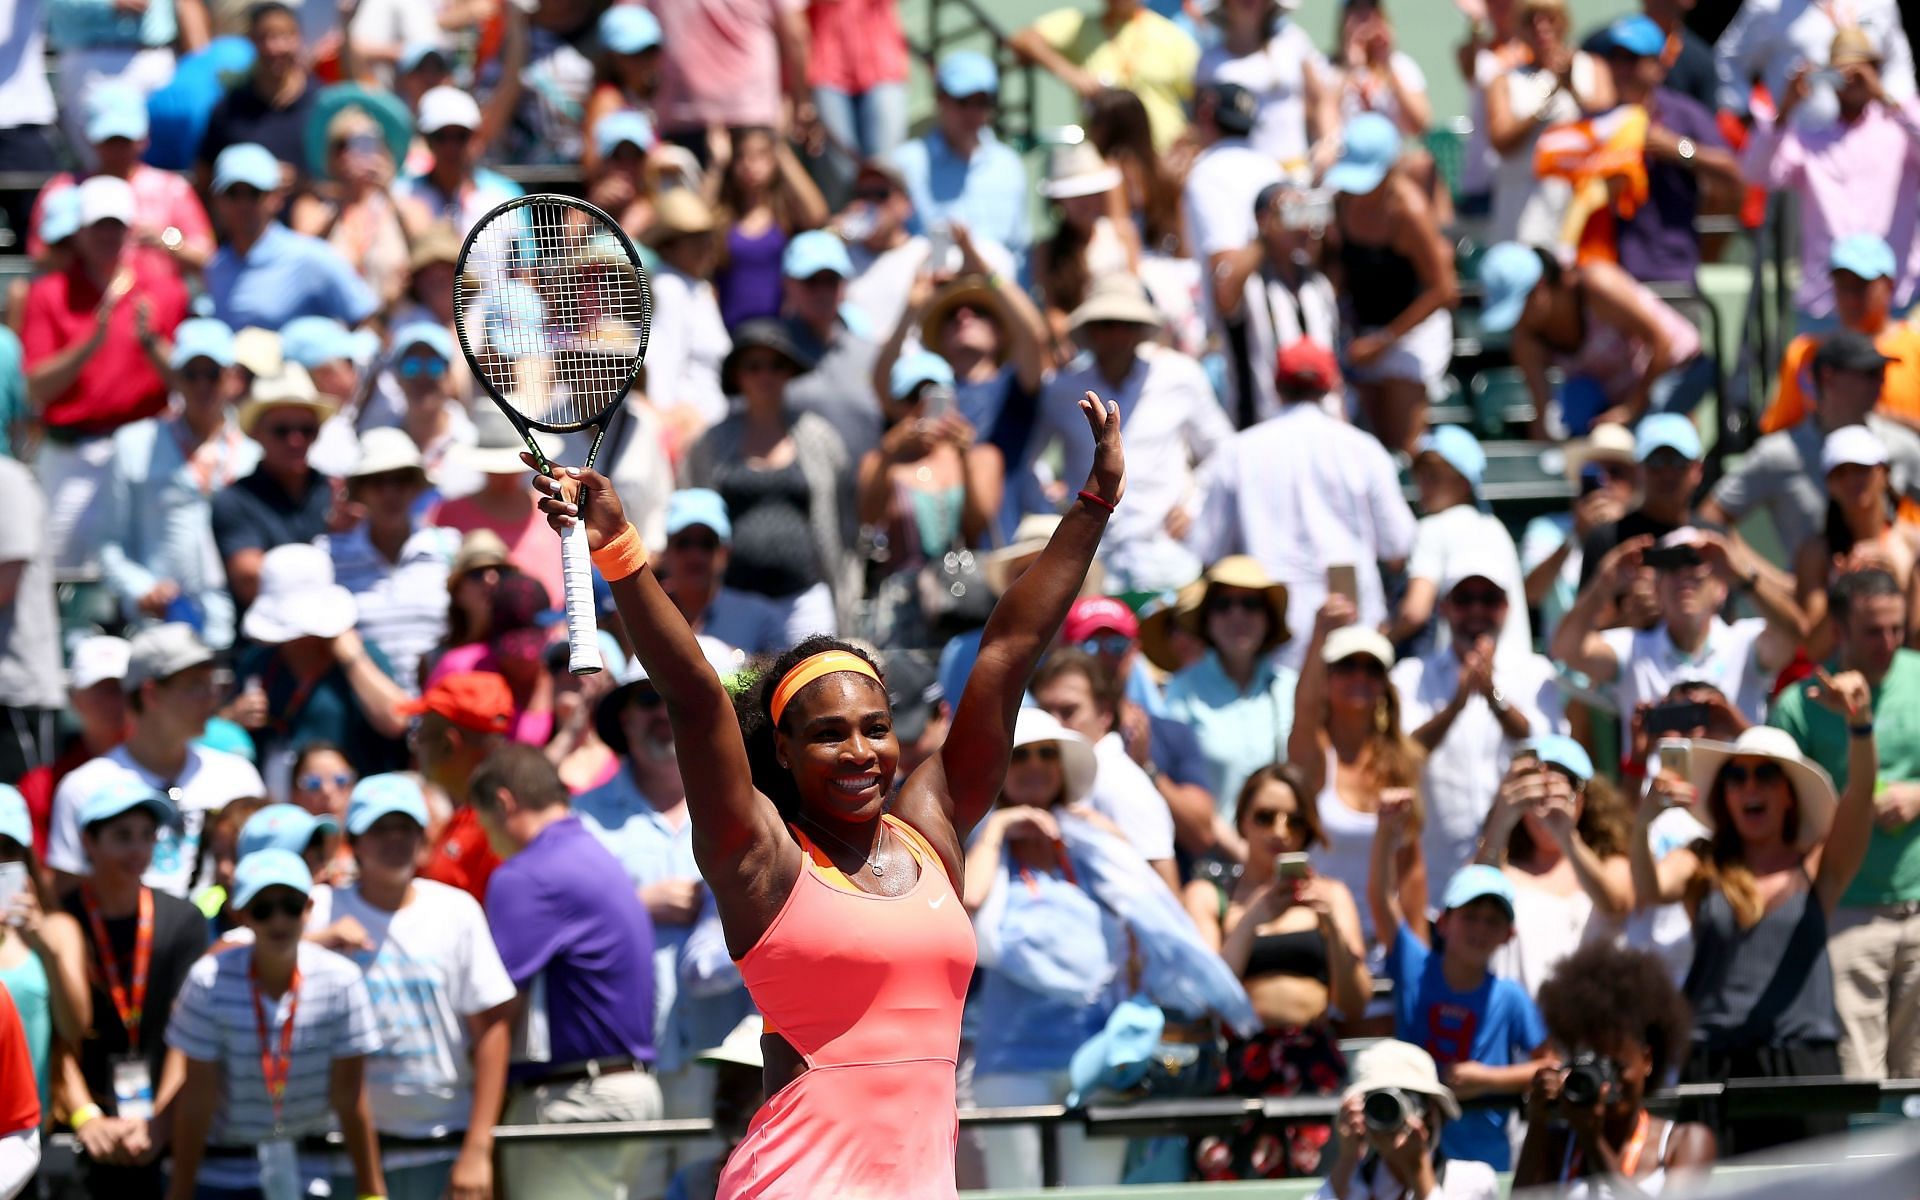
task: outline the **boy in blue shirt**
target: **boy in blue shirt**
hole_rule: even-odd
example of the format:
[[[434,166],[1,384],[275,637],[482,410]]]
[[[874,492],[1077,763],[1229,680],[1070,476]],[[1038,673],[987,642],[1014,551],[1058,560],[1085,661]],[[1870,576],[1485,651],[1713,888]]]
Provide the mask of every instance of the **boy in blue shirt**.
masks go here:
[[[1443,910],[1434,927],[1439,952],[1429,948],[1408,926],[1399,904],[1395,862],[1399,846],[1408,832],[1410,800],[1383,797],[1369,880],[1370,898],[1394,989],[1395,1037],[1427,1049],[1439,1067],[1442,1080],[1463,1102],[1488,1095],[1525,1093],[1536,1070],[1549,1060],[1547,1031],[1535,1004],[1516,981],[1495,976],[1488,967],[1493,954],[1513,936],[1514,889],[1499,869],[1481,864],[1465,866],[1450,879],[1443,895]],[[1439,1145],[1448,1158],[1486,1162],[1499,1172],[1511,1169],[1506,1107],[1468,1107],[1461,1119],[1444,1124]]]

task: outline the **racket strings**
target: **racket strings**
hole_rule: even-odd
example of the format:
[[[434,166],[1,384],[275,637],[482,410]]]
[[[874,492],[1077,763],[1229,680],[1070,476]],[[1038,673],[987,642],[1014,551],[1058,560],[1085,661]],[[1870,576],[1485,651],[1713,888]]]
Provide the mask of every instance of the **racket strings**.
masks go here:
[[[561,199],[541,198],[492,213],[472,235],[455,289],[461,339],[469,344],[491,389],[531,423],[558,429],[577,428],[595,420],[621,399],[637,370],[651,319],[650,294],[626,243],[593,211]]]

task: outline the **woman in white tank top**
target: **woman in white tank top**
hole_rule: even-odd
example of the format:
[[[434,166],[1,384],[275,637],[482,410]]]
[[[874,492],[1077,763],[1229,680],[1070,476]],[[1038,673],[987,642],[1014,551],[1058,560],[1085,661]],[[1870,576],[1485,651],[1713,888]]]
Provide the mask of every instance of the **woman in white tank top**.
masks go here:
[[[1690,1012],[1660,958],[1648,952],[1593,941],[1564,960],[1541,986],[1537,1000],[1555,1049],[1567,1065],[1546,1067],[1537,1073],[1527,1098],[1527,1132],[1513,1176],[1513,1189],[1560,1184],[1562,1196],[1579,1200],[1662,1194],[1667,1181],[1687,1183],[1709,1171],[1718,1154],[1714,1133],[1701,1123],[1676,1123],[1647,1113],[1645,1093],[1671,1079],[1688,1050]],[[1583,1086],[1597,1084],[1595,1101],[1579,1104]]]

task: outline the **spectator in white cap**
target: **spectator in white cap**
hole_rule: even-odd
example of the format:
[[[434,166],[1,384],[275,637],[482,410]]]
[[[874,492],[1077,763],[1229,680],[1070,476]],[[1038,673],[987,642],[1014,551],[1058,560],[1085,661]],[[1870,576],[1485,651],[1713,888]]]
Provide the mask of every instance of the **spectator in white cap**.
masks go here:
[[[211,168],[214,211],[224,241],[205,272],[205,285],[216,315],[235,330],[251,326],[277,331],[299,316],[326,316],[353,327],[374,314],[379,302],[369,287],[326,241],[293,232],[277,218],[284,197],[280,165],[264,145],[242,142],[223,150]]]
[[[132,783],[162,792],[179,815],[161,831],[150,864],[143,867],[148,886],[184,898],[189,892],[202,829],[209,815],[239,797],[265,794],[265,786],[258,771],[244,758],[194,744],[218,706],[213,652],[183,623],[167,623],[144,630],[131,639],[129,664],[123,680],[129,716],[125,742],[67,775],[55,793],[45,861],[65,891],[89,872],[80,834],[86,822],[81,815],[93,798],[112,787]]]
[[[211,513],[213,536],[233,599],[241,609],[252,602],[258,590],[262,555],[278,545],[311,542],[327,530],[334,502],[331,481],[310,467],[308,457],[323,423],[334,414],[335,404],[317,393],[308,375],[298,364],[284,363],[277,374],[256,377],[238,412],[239,429],[262,448],[257,468],[213,494]]]
[[[469,93],[449,85],[431,89],[421,97],[416,118],[417,127],[432,153],[429,169],[399,187],[403,216],[411,232],[416,235],[437,222],[449,221],[463,237],[489,209],[522,193],[520,188],[502,176],[479,165],[492,134],[479,105]]]
[[[27,796],[36,827],[35,847],[44,846],[53,792],[71,771],[122,744],[128,732],[128,711],[124,682],[130,663],[130,644],[122,638],[99,635],[83,638],[69,646],[67,667],[68,709],[79,729],[49,764],[18,779],[20,790]]]
[[[8,515],[0,523],[0,778],[15,779],[52,758],[58,712],[65,700],[60,678],[59,615],[55,598],[54,573],[46,528],[46,501],[29,467],[10,456],[0,458],[0,511]]]
[[[1336,1130],[1338,1151],[1326,1179],[1310,1200],[1370,1200],[1399,1196],[1416,1196],[1428,1200],[1496,1200],[1501,1186],[1493,1168],[1484,1162],[1453,1157],[1436,1162],[1440,1131],[1450,1121],[1459,1120],[1463,1112],[1452,1090],[1442,1084],[1433,1056],[1419,1046],[1399,1040],[1380,1040],[1355,1059],[1351,1080],[1342,1096]]]
[[[353,594],[357,629],[364,640],[381,651],[392,665],[394,680],[410,695],[419,692],[420,660],[443,638],[448,622],[447,583],[459,536],[452,531],[424,524],[420,504],[428,489],[428,476],[418,447],[401,430],[375,427],[360,437],[359,461],[346,478],[346,494],[341,516],[353,522],[347,529],[327,535],[336,583]]]
[[[1821,532],[1797,548],[1794,559],[1795,597],[1803,616],[1807,655],[1815,662],[1825,661],[1835,647],[1839,632],[1829,620],[1827,588],[1842,575],[1874,566],[1890,574],[1908,598],[1909,616],[1920,615],[1913,607],[1920,595],[1914,592],[1916,558],[1920,556],[1920,543],[1910,526],[1897,520],[1898,501],[1890,486],[1887,447],[1870,428],[1853,424],[1828,433],[1820,454],[1828,502]]]
[[[1523,596],[1524,584],[1517,552],[1504,524],[1486,510],[1481,494],[1487,458],[1476,437],[1460,426],[1437,426],[1421,437],[1416,447],[1412,473],[1424,515],[1416,525],[1413,548],[1407,567],[1408,585],[1388,634],[1397,643],[1411,642],[1423,633],[1434,613],[1442,585],[1451,574],[1455,558],[1470,557],[1494,570],[1501,589],[1508,595]],[[1533,639],[1525,603],[1509,608],[1503,621],[1492,629],[1496,653],[1505,656],[1530,654]],[[1441,650],[1449,645],[1449,627],[1444,623],[1435,630],[1434,645]]]
[[[728,587],[724,582],[729,564],[733,530],[724,498],[708,488],[686,488],[674,492],[667,503],[665,523],[666,544],[654,567],[662,585],[696,634],[705,635],[751,655],[777,653],[790,645],[785,632],[785,621],[779,606],[757,594]]]
[[[218,173],[216,158],[232,145],[253,143],[263,146],[283,171],[280,182],[290,184],[305,177],[305,132],[322,84],[311,73],[309,46],[303,44],[302,21],[295,8],[281,0],[263,0],[247,10],[246,34],[255,52],[250,70],[217,101],[210,114],[196,153],[196,183],[204,193],[211,178]],[[323,5],[302,5],[327,21],[336,16]]]
[[[901,145],[891,157],[904,177],[919,229],[930,233],[950,220],[959,220],[978,237],[1004,246],[1023,259],[1032,241],[1026,169],[1018,152],[998,141],[993,126],[1001,80],[992,59],[977,50],[962,50],[942,56],[935,69],[936,110],[933,125],[926,133]]]
[[[1196,93],[1192,131],[1201,148],[1188,174],[1182,198],[1187,221],[1186,248],[1203,265],[1204,278],[1211,279],[1231,254],[1246,246],[1256,232],[1255,198],[1268,186],[1281,181],[1281,168],[1272,157],[1254,148],[1248,140],[1258,118],[1258,102],[1253,92],[1237,83],[1219,80],[1201,86]]]
[[[219,571],[212,521],[213,496],[253,471],[260,461],[260,445],[243,434],[230,409],[238,388],[231,330],[214,318],[192,318],[176,328],[167,361],[175,399],[168,413],[124,427],[115,433],[112,469],[103,498],[105,509],[100,557],[103,579],[118,599],[123,617],[132,622],[181,620],[193,625],[212,648],[225,649],[233,640],[236,617],[224,572]]]
[[[1468,861],[1499,782],[1521,741],[1564,731],[1562,704],[1552,663],[1530,649],[1501,653],[1498,634],[1521,602],[1509,576],[1507,556],[1494,546],[1454,553],[1437,583],[1438,611],[1450,636],[1423,655],[1399,660],[1388,676],[1400,695],[1404,724],[1425,753],[1420,788],[1427,808],[1422,836],[1431,878],[1444,878]]]
[[[1091,141],[1084,140],[1055,146],[1048,157],[1048,177],[1038,188],[1059,216],[1053,234],[1033,249],[1031,264],[1049,326],[1059,338],[1068,328],[1070,312],[1085,301],[1093,284],[1111,274],[1138,276],[1141,265],[1140,235],[1126,213],[1126,187],[1122,171],[1103,157]]]
[[[187,314],[187,295],[175,271],[159,258],[133,247],[129,234],[138,207],[132,188],[124,179],[98,174],[75,188],[79,209],[72,260],[64,270],[41,276],[29,286],[20,331],[29,402],[42,423],[44,439],[35,468],[47,492],[50,511],[46,526],[57,570],[92,565],[99,545],[97,494],[106,481],[111,454],[104,439],[128,422],[155,415],[165,407],[167,393],[161,344]]]
[[[1630,539],[1609,552],[1555,634],[1551,648],[1554,659],[1612,692],[1621,716],[1622,745],[1631,745],[1631,721],[1638,704],[1659,702],[1676,683],[1693,679],[1717,686],[1751,723],[1763,720],[1773,679],[1795,655],[1801,639],[1801,615],[1793,599],[1791,581],[1739,541],[1705,530],[1685,526],[1656,541],[1647,535]],[[1652,567],[1659,620],[1650,628],[1598,628],[1597,619],[1611,592],[1627,590],[1643,566]],[[1719,615],[1733,590],[1743,593],[1763,615],[1726,622]]]
[[[189,181],[176,172],[151,167],[140,160],[147,146],[149,125],[144,90],[123,83],[96,87],[86,98],[86,143],[94,162],[94,173],[123,179],[131,185],[137,203],[131,231],[136,244],[165,253],[180,270],[200,270],[214,252],[213,231],[206,212]],[[46,197],[80,181],[65,171],[48,180],[36,199],[27,250],[37,260],[44,250],[43,236],[37,228]]]
[[[390,660],[377,644],[368,644],[354,628],[358,613],[353,593],[336,583],[329,551],[308,543],[290,543],[268,550],[261,560],[259,596],[248,609],[240,629],[252,645],[236,660],[235,673],[245,686],[228,715],[253,733],[275,795],[286,795],[296,749],[310,741],[326,741],[342,747],[349,760],[366,772],[401,767],[408,761],[403,739],[408,723],[400,708],[408,700]]]

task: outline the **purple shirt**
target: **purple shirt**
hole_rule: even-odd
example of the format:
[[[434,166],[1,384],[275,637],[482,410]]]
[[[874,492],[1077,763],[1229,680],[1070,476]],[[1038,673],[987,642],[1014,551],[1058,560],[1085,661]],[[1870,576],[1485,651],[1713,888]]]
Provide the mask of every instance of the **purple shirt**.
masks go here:
[[[550,1051],[548,1062],[514,1063],[511,1079],[538,1077],[554,1067],[590,1059],[626,1055],[643,1062],[654,1061],[653,926],[623,867],[573,815],[552,823],[493,873],[486,892],[486,915],[503,962],[516,987],[525,993],[542,977]]]
[[[1772,190],[1791,189],[1801,193],[1802,277],[1796,293],[1796,307],[1811,316],[1824,317],[1834,310],[1828,258],[1834,239],[1866,232],[1886,239],[1901,260],[1893,302],[1896,313],[1911,304],[1920,275],[1920,239],[1916,239],[1916,209],[1920,202],[1920,99],[1909,99],[1892,108],[1872,102],[1853,124],[1834,123],[1814,129],[1784,128],[1770,119],[1758,123],[1741,165],[1749,181]]]
[[[1671,281],[1692,283],[1700,258],[1700,246],[1693,224],[1698,211],[1698,182],[1691,170],[1674,163],[1648,158],[1649,201],[1618,229],[1619,265],[1642,282]],[[1674,91],[1657,89],[1649,106],[1652,121],[1703,148],[1725,149],[1712,113],[1695,101]]]

